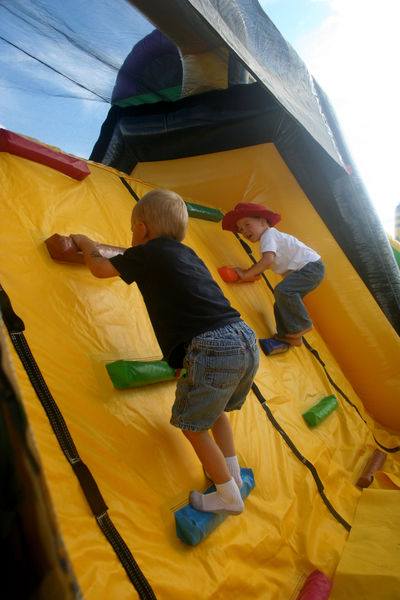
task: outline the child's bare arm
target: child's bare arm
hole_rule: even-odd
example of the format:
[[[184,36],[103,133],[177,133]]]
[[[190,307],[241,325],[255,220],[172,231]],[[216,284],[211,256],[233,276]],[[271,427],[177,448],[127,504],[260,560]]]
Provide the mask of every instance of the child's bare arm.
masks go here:
[[[118,276],[119,272],[113,266],[109,259],[103,257],[99,251],[97,243],[84,235],[78,234],[70,234],[72,239],[82,252],[85,263],[93,275],[100,278],[105,278]]]
[[[260,274],[270,267],[274,260],[275,256],[275,252],[264,252],[260,260],[255,264],[247,270],[243,270],[239,268],[235,268],[236,272],[239,274],[240,280],[245,281],[251,279]]]

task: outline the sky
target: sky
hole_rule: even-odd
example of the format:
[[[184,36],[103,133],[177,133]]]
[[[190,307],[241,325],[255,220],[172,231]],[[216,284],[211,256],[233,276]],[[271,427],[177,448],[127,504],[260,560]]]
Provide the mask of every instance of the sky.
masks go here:
[[[329,98],[337,116],[350,153],[385,230],[394,237],[395,208],[400,202],[400,194],[397,183],[400,130],[397,81],[397,59],[400,55],[400,37],[398,30],[400,19],[400,0],[259,0],[262,7],[281,33],[297,52]],[[119,22],[126,22],[127,35],[123,35],[111,46],[103,47],[107,65],[96,62],[88,55],[88,63],[82,66],[99,75],[98,97],[72,85],[64,78],[62,84],[64,109],[60,115],[60,92],[38,94],[38,80],[29,83],[29,58],[22,57],[8,44],[0,45],[0,110],[0,126],[34,138],[81,157],[88,158],[109,109],[109,104],[103,100],[101,84],[106,82],[111,90],[119,66],[131,47],[121,47],[121,39],[131,40],[132,22],[127,18],[131,9],[128,3],[113,3],[113,10],[120,11],[116,16]],[[96,14],[85,15],[87,3],[79,3],[79,10],[72,11],[80,26],[84,28],[85,19],[97,20],[95,30],[102,34],[102,7],[105,11],[113,0],[101,0],[96,9]],[[0,41],[3,26],[9,36],[15,21],[8,22],[11,12],[4,9],[6,5],[13,7],[24,4],[26,0],[0,1]],[[8,67],[17,59],[26,72],[23,94],[18,94],[18,69],[14,78]],[[47,90],[58,74],[43,68],[41,85]],[[65,68],[65,57],[59,55],[53,62],[62,72]],[[44,62],[53,49],[49,42],[43,49]],[[40,109],[32,120],[32,107],[40,100]],[[16,30],[14,39],[18,45],[22,43],[20,31]],[[54,6],[63,6],[64,0],[51,0]],[[28,50],[36,41],[30,38],[25,41]],[[36,0],[30,6],[40,5],[41,0]],[[8,68],[8,79],[3,75]]]
[[[400,51],[400,0],[261,0],[260,4],[282,34],[298,53],[329,98],[337,116],[350,153],[386,232],[394,237],[395,208],[400,204],[400,194],[397,176],[399,172],[400,146],[399,86],[398,79]]]

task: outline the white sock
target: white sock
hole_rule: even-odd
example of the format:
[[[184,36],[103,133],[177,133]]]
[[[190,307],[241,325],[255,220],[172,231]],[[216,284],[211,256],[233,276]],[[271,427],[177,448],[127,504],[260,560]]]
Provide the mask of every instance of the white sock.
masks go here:
[[[225,457],[226,464],[231,475],[240,489],[243,483],[241,476],[240,469],[240,465],[239,465],[237,455],[230,457]],[[208,479],[213,480],[209,475],[205,469],[204,470],[205,475]]]
[[[240,470],[240,466],[236,455],[229,457],[225,457],[226,463],[228,467],[230,473],[234,479],[240,489],[243,483],[241,476]]]
[[[189,498],[191,506],[196,509],[203,512],[210,512],[237,515],[243,512],[244,506],[239,489],[233,478],[222,484],[216,484],[216,492],[206,494],[202,494],[196,491],[191,491]]]

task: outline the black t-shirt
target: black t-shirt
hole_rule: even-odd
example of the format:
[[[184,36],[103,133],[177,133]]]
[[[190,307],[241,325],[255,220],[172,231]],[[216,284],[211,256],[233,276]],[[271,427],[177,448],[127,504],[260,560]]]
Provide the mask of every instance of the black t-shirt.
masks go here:
[[[154,331],[164,356],[170,365],[175,368],[181,367],[184,354],[183,346],[200,333],[221,327],[229,323],[240,320],[240,313],[232,307],[219,286],[212,277],[207,267],[191,248],[171,238],[159,238],[151,240],[145,244],[127,249],[123,255],[117,255],[109,260],[119,272],[122,279],[128,284],[136,282],[145,302]]]

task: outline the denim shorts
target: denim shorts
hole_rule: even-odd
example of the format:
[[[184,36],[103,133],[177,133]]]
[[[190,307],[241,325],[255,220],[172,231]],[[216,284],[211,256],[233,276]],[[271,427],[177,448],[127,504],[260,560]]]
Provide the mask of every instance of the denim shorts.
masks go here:
[[[171,424],[182,429],[194,431],[200,431],[210,429],[223,411],[227,412],[240,409],[243,404],[250,389],[259,364],[259,350],[254,332],[245,322],[241,320],[212,331],[208,331],[193,338],[188,346],[183,366],[188,371],[177,383],[175,402],[172,408]]]

